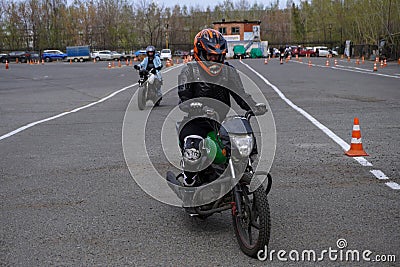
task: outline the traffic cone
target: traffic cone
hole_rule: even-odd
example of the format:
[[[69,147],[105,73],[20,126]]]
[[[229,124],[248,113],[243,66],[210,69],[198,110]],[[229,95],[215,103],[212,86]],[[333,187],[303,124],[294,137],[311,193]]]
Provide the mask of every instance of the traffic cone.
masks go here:
[[[387,62],[385,58],[384,60],[384,67],[388,66],[387,65]]]
[[[42,59],[42,65],[44,65],[44,59]]]
[[[115,66],[115,64],[113,60],[111,66],[113,69]]]
[[[121,62],[122,61],[118,60],[118,67],[121,68],[122,66]]]
[[[7,71],[9,68],[9,64],[7,60],[6,59],[5,68]]]
[[[337,66],[338,62],[336,58],[334,61],[334,65]]]
[[[96,63],[96,58],[94,58],[93,61],[93,63]]]
[[[70,59],[70,64],[72,64],[72,59]]]
[[[166,67],[170,67],[171,65],[170,61],[168,58],[166,61]]]
[[[378,70],[377,68],[377,64],[378,63],[374,62],[374,66],[373,70],[374,72]]]
[[[368,155],[364,150],[362,146],[361,133],[360,131],[359,120],[358,118],[354,118],[354,122],[351,141],[350,148],[345,154],[348,156],[354,157],[359,156],[368,156]]]
[[[280,59],[280,64],[283,64],[283,58]]]
[[[19,61],[17,57],[16,60],[15,64],[16,62],[16,64],[20,62]]]
[[[375,62],[377,62],[378,64],[379,60],[379,56],[376,56]]]
[[[400,66],[400,58],[399,56],[398,63]]]
[[[130,60],[126,59],[126,66],[129,66],[129,61]]]
[[[326,62],[326,66],[330,66],[329,59],[327,59]]]
[[[360,64],[359,59],[356,59],[356,65],[359,65]]]
[[[384,67],[383,60],[381,60],[380,65],[381,69],[382,68]]]
[[[108,69],[111,69],[112,65],[111,67],[111,62],[109,62],[108,65]]]
[[[366,63],[365,62],[365,58],[366,57],[362,56],[362,64]]]
[[[266,57],[264,60],[264,64],[268,64],[268,59]]]
[[[311,68],[312,67],[312,63],[310,59],[308,62],[308,67]]]

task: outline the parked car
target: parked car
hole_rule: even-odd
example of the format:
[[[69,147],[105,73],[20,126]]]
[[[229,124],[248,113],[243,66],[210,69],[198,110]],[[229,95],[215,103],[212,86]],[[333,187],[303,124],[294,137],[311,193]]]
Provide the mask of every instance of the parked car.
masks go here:
[[[39,53],[37,52],[31,52],[30,56],[30,60],[37,62],[40,62],[41,58]]]
[[[14,51],[12,52],[11,52],[5,56],[3,56],[1,60],[4,64],[6,61],[11,62],[15,61],[14,62],[18,60],[18,62],[25,63],[31,60],[31,54],[30,52],[22,51]]]
[[[172,54],[170,49],[162,49],[160,53],[160,58],[161,60],[165,60],[169,59],[170,61],[172,58]]]
[[[330,53],[333,56],[338,56],[338,52],[334,50],[330,49],[327,48],[329,47],[324,46],[316,46],[318,47],[314,47],[314,51],[316,52],[317,56],[321,57],[325,57],[329,55]]]
[[[183,58],[189,55],[189,52],[180,50],[176,50],[174,53],[174,57],[175,56]]]
[[[6,57],[7,55],[8,54],[1,53],[0,56],[0,62],[3,62],[3,57]]]
[[[313,57],[317,56],[316,52],[313,49],[309,48],[300,47],[298,50],[298,56],[304,56]]]
[[[111,56],[113,60],[123,60],[125,59],[123,55],[122,54],[115,51],[112,51],[111,54],[113,56]]]
[[[291,56],[295,56],[298,55],[300,47],[296,46],[290,46],[289,48],[291,55]]]
[[[67,58],[67,54],[62,52],[59,50],[44,50],[42,54],[42,59],[47,62],[55,61],[60,60],[64,60]]]
[[[108,50],[103,50],[101,51],[96,51],[91,54],[91,57],[95,59],[96,61],[105,60],[112,60],[114,59],[112,51]]]

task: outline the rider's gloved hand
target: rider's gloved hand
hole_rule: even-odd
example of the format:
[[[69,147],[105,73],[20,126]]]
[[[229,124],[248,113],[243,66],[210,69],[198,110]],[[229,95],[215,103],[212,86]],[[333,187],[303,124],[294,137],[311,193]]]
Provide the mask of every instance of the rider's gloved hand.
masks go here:
[[[134,67],[137,71],[138,70],[140,69],[139,65],[134,65]]]
[[[255,116],[264,115],[267,111],[266,105],[263,103],[258,103],[252,110]]]

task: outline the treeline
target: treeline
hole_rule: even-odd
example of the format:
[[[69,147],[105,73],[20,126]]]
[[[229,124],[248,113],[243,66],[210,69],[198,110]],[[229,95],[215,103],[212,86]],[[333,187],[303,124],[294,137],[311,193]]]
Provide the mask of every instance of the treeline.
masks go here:
[[[168,45],[173,49],[190,50],[194,35],[203,28],[212,26],[212,22],[224,20],[261,20],[261,40],[267,40],[273,44],[316,44],[341,45],[346,40],[351,40],[356,44],[378,44],[384,37],[389,43],[398,45],[400,30],[400,0],[323,0],[301,1],[298,6],[289,0],[285,9],[280,9],[278,0],[269,5],[243,0],[236,1],[226,0],[213,7],[177,5],[171,8],[153,1],[143,0],[134,2],[123,0],[74,0],[71,4],[65,0],[0,0],[0,51],[23,49],[40,51],[48,48],[65,50],[66,45],[91,45],[93,49],[134,50],[139,49],[151,44],[160,49]]]

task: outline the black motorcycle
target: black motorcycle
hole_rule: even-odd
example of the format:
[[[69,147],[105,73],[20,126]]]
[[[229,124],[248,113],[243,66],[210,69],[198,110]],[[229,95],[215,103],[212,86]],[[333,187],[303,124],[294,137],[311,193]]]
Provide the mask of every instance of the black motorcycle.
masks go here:
[[[139,83],[138,96],[138,107],[141,111],[142,110],[144,109],[148,100],[150,100],[153,102],[154,106],[158,106],[160,104],[161,98],[157,96],[156,91],[158,85],[159,87],[159,82],[156,76],[153,72],[153,69],[149,71],[140,68],[139,73],[139,78],[138,85]],[[135,69],[137,69],[136,66]]]
[[[209,118],[215,126],[214,131],[210,132],[206,139],[193,136],[189,143],[194,144],[193,147],[184,151],[181,163],[183,170],[197,171],[196,176],[197,182],[196,186],[185,186],[182,173],[177,176],[171,171],[167,171],[167,181],[169,186],[183,202],[184,209],[192,216],[204,219],[215,213],[231,209],[234,231],[241,249],[244,253],[252,257],[257,257],[257,253],[268,245],[270,234],[270,214],[267,196],[271,188],[272,180],[271,175],[267,172],[254,172],[253,163],[257,155],[256,142],[249,120],[254,115],[252,111],[247,112],[242,116],[238,115],[227,117],[220,123],[215,123],[219,117],[212,108],[208,108],[197,102],[191,102],[190,107],[189,117],[193,118],[197,116]],[[258,104],[259,108],[266,110],[266,105]],[[182,123],[177,125],[177,130],[181,128]]]

